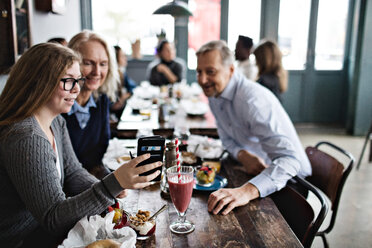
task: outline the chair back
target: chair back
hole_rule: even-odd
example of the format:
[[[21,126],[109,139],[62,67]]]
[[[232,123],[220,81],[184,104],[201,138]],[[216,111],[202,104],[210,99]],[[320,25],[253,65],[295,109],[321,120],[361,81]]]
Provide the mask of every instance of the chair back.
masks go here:
[[[305,248],[310,248],[317,232],[324,220],[329,208],[324,194],[305,180],[296,176],[293,180],[296,182],[295,187],[293,183],[288,183],[286,187],[279,191],[271,195],[271,197],[286,221]],[[315,212],[312,206],[300,192],[306,192],[311,191],[320,202],[321,208],[317,216],[315,218]]]
[[[315,147],[306,147],[306,153],[310,161],[312,168],[312,175],[305,179],[321,190],[325,193],[331,202],[332,215],[331,220],[329,225],[326,229],[328,233],[333,228],[335,221],[343,187],[346,181],[346,180],[352,169],[354,161],[354,157],[350,153],[335,145],[329,142],[322,141],[318,143]],[[320,146],[326,146],[339,153],[345,156],[349,159],[349,163],[345,165],[336,159],[328,153],[319,149]]]

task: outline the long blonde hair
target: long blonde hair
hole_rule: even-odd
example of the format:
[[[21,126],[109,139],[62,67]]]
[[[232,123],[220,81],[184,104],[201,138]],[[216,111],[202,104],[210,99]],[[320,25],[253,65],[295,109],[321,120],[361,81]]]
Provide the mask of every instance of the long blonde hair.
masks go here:
[[[280,92],[286,92],[288,85],[288,73],[284,68],[282,64],[282,54],[279,48],[275,42],[268,40],[264,40],[253,52],[255,56],[258,69],[258,76],[265,74],[272,74],[276,75],[279,79],[279,84]]]
[[[0,97],[0,126],[10,125],[31,116],[41,107],[48,102],[59,85],[61,79],[64,75],[69,67],[76,61],[80,62],[80,57],[72,50],[59,44],[51,43],[42,43],[32,47],[26,51],[12,68],[5,86]]]
[[[81,49],[84,44],[89,41],[96,41],[103,45],[105,49],[109,59],[108,64],[109,62],[109,67],[108,71],[107,76],[103,84],[99,87],[98,92],[93,92],[94,97],[97,98],[99,93],[104,93],[109,97],[111,101],[116,101],[116,94],[117,86],[120,81],[116,60],[113,52],[111,48],[107,43],[104,38],[103,38],[98,34],[92,31],[88,30],[84,30],[76,35],[68,42],[68,47],[74,50],[79,53],[81,52]]]

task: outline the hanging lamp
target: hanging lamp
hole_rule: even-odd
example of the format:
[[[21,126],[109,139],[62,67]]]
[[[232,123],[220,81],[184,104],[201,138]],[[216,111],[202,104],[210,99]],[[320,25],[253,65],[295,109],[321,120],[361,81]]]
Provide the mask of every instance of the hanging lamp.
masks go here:
[[[188,5],[185,2],[181,1],[174,0],[173,2],[170,2],[160,7],[152,13],[155,14],[168,14],[173,16],[174,17],[192,16],[192,12],[188,9]]]

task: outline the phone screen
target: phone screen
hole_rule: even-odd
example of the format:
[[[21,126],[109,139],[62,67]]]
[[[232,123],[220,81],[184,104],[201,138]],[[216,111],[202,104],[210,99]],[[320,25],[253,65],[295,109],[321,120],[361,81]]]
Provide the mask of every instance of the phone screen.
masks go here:
[[[137,152],[137,156],[148,153],[150,153],[150,158],[138,164],[137,166],[139,166],[159,161],[163,162],[164,151],[165,143],[165,139],[162,137],[157,135],[155,136],[142,137],[138,139]],[[152,173],[161,168],[157,168],[147,172],[140,175],[147,175]],[[160,181],[161,177],[161,175],[158,176],[158,177],[151,181]]]
[[[148,151],[146,152],[157,151],[161,151],[162,147],[160,146],[142,146],[141,148],[141,152],[145,152]]]

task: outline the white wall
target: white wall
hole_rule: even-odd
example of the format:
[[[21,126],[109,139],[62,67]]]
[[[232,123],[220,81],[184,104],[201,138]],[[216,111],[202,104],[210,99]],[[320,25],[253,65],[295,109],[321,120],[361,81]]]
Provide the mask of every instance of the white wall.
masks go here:
[[[65,13],[62,15],[39,11],[35,9],[35,0],[31,0],[31,9],[32,13],[31,20],[31,26],[32,44],[36,44],[44,42],[53,37],[64,37],[68,41],[72,36],[81,31],[81,25],[80,0],[72,0],[66,1],[67,7]]]

